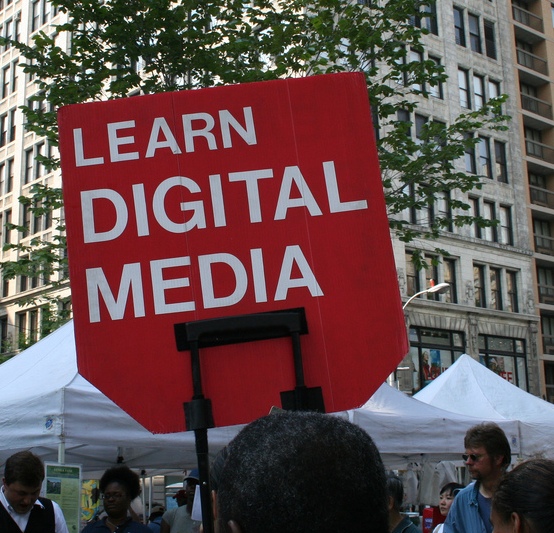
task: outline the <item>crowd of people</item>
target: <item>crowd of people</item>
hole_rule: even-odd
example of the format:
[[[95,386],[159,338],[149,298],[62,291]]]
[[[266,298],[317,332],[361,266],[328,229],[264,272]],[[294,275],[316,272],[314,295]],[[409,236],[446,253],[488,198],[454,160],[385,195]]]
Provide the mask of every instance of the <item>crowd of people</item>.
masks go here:
[[[419,530],[402,511],[404,488],[401,479],[392,472],[386,473],[379,453],[371,437],[357,426],[339,417],[310,412],[290,412],[285,411],[263,417],[247,425],[216,458],[211,473],[215,533],[415,533]],[[502,429],[494,423],[483,423],[469,429],[465,437],[463,458],[473,482],[466,487],[452,481],[441,488],[439,508],[445,519],[432,533],[554,533],[554,461],[540,458],[524,461],[510,470],[511,458],[510,445]],[[104,471],[99,484],[106,516],[85,526],[81,533],[195,533],[202,530],[200,522],[194,521],[191,516],[194,493],[199,481],[198,470],[193,470],[184,480],[184,488],[175,495],[178,506],[167,511],[160,505],[153,506],[146,525],[132,510],[131,502],[141,493],[139,476],[125,465],[119,465]],[[41,459],[28,450],[13,455],[6,461],[0,496],[0,533],[69,533],[62,511],[58,504],[40,496],[45,473]]]

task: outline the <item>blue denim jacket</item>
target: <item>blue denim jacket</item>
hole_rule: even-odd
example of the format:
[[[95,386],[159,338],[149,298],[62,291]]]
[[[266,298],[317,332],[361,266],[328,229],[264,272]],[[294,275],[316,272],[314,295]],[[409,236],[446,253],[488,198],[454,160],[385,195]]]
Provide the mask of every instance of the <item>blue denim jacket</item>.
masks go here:
[[[462,490],[457,494],[451,507],[444,525],[443,533],[487,533],[479,513],[478,500],[479,482],[474,482]]]

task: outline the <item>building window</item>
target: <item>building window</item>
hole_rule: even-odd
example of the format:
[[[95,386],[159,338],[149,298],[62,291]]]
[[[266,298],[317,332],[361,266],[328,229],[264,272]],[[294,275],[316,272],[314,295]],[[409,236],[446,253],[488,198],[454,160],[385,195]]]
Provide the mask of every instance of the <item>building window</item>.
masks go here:
[[[474,108],[478,110],[482,108],[485,102],[485,87],[484,80],[483,76],[475,75],[474,73],[473,78],[473,96]]]
[[[542,132],[536,129],[528,127],[524,128],[526,151],[528,155],[536,157],[540,159],[544,159],[542,136]]]
[[[435,1],[429,1],[423,8],[425,14],[422,18],[422,27],[426,29],[431,33],[438,36],[438,31],[437,10]]]
[[[16,59],[11,65],[11,71],[10,92],[13,93],[17,90],[18,70],[18,62]]]
[[[458,71],[458,78],[459,92],[460,106],[467,109],[471,109],[471,104],[469,86],[469,74],[467,70],[459,68]]]
[[[19,278],[19,292],[25,292],[28,288],[28,276],[24,275],[20,275]]]
[[[554,245],[551,233],[550,225],[549,221],[533,218],[533,227],[535,246],[535,252],[551,255],[554,255]]]
[[[2,76],[1,97],[2,99],[6,98],[9,94],[10,82],[10,66],[8,65],[2,69]]]
[[[502,310],[502,296],[501,271],[500,269],[491,267],[489,270],[490,296],[490,308],[498,310]]]
[[[478,198],[474,197],[468,197],[469,210],[468,215],[474,218],[479,218],[481,215],[480,203]],[[481,238],[482,233],[481,229],[481,225],[475,220],[472,224],[472,236],[476,238]]]
[[[438,80],[434,85],[430,84],[429,91],[430,95],[436,98],[443,99],[444,97],[443,86],[442,81]],[[429,56],[429,60],[433,62],[437,66],[441,66],[441,59],[433,56]]]
[[[15,140],[16,136],[16,109],[14,108],[9,111],[8,128],[8,135],[7,142],[12,142]]]
[[[24,348],[26,344],[27,332],[27,312],[16,313],[16,328],[18,336],[17,343],[17,348]]]
[[[468,197],[470,208],[469,215],[473,217],[488,221],[496,221],[496,223],[484,226],[475,221],[473,225],[473,237],[483,239],[489,242],[498,242],[509,245],[513,245],[513,229],[511,211],[511,206],[503,205],[497,205],[494,201],[488,200],[481,200],[476,197]]]
[[[546,176],[530,172],[529,171],[528,175],[530,187],[531,199],[532,203],[540,205],[547,207],[549,206],[549,193],[547,183]]]
[[[28,235],[30,230],[31,212],[29,204],[25,203],[21,205],[21,218],[22,236],[25,237]]]
[[[24,160],[25,162],[24,179],[24,184],[30,183],[34,178],[34,148],[30,148],[25,151]]]
[[[441,218],[440,225],[441,228],[452,233],[452,217],[450,195],[449,191],[440,191],[435,194],[435,202],[431,208],[431,222],[433,223],[437,222],[437,218]]]
[[[409,252],[405,254],[406,268],[406,282],[407,296],[412,296],[421,290],[421,286],[419,278],[419,274],[412,259],[413,259],[413,254]]]
[[[8,117],[6,113],[0,115],[0,146],[5,146],[7,142],[8,128]]]
[[[475,263],[473,267],[474,273],[474,302],[476,307],[486,308],[485,276],[485,267],[482,265],[475,265]]]
[[[488,58],[496,59],[495,28],[493,22],[482,19],[477,15],[469,13],[467,15],[468,28],[470,47],[472,51],[481,54],[483,53],[483,48]],[[466,37],[464,21],[464,9],[458,7],[454,7],[454,20],[455,40],[458,45],[466,47]],[[481,29],[481,24],[483,24],[483,32]],[[484,36],[484,48],[483,45],[483,34]]]
[[[53,11],[49,0],[34,0],[31,5],[31,32],[38,30],[41,26],[45,24],[56,14],[55,10]]]
[[[33,235],[48,229],[52,227],[52,222],[51,213],[49,209],[44,209],[42,204],[38,204],[34,209],[32,220],[31,232]]]
[[[528,390],[526,364],[525,340],[523,339],[485,335],[478,336],[480,362],[497,374],[511,383],[525,390]]]
[[[424,56],[422,52],[410,49],[409,57],[410,63],[423,63]],[[421,92],[425,91],[425,85],[414,81],[411,84],[411,86],[414,91],[421,91]],[[415,74],[410,74],[413,76]]]
[[[8,338],[8,317],[5,315],[0,317],[0,353],[4,354],[12,350]]]
[[[517,272],[511,271],[506,271],[507,299],[505,309],[507,311],[516,313],[519,312],[519,308],[517,292]]]
[[[480,173],[490,179],[494,178],[493,177],[492,164],[490,143],[490,139],[487,137],[479,136],[479,153]]]
[[[543,352],[546,354],[554,355],[554,315],[542,314],[541,312],[541,326],[542,334]]]
[[[38,179],[46,174],[46,168],[44,164],[44,158],[46,158],[46,147],[45,142],[39,142],[35,147],[35,158],[36,162],[35,169],[35,179]]]
[[[494,202],[483,200],[483,218],[488,221],[492,222],[496,220],[496,210]],[[496,226],[492,225],[484,226],[482,233],[482,238],[488,242],[498,242],[498,234]]]
[[[548,362],[544,363],[545,378],[546,396],[546,400],[554,404],[554,363]]]
[[[415,119],[415,139],[417,144],[424,144],[424,135],[423,135],[426,125],[428,121],[428,118],[422,115],[416,113],[414,117]]]
[[[497,81],[476,73],[471,72],[467,69],[460,67],[458,69],[458,79],[460,106],[467,109],[474,109],[479,110],[491,99],[498,97],[500,94],[500,83]],[[472,81],[470,88],[470,77]]]
[[[11,243],[11,230],[9,226],[10,226],[11,222],[11,214],[13,213],[9,209],[4,212],[4,224],[2,236],[3,240],[3,245],[6,245]]]
[[[436,7],[436,3],[433,1],[422,7],[421,15],[411,16],[410,19],[411,24],[419,28],[427,29],[432,34],[438,35],[438,29]]]
[[[475,146],[471,143],[468,142],[465,149],[465,154],[464,158],[465,162],[465,168],[466,172],[473,174],[477,173],[476,155]],[[464,133],[464,140],[468,141],[473,138],[473,133]]]
[[[511,207],[501,205],[499,208],[499,216],[500,238],[500,243],[508,245],[513,245],[513,227],[512,220]]]
[[[397,118],[398,122],[402,122],[406,124],[407,128],[407,133],[406,133],[408,137],[411,137],[411,127],[410,129],[411,124],[410,115],[409,111],[408,111],[404,109],[398,109],[397,112]]]
[[[537,267],[537,274],[539,297],[539,302],[544,303],[550,305],[554,305],[554,269],[550,268],[542,267]]]
[[[13,191],[14,175],[14,158],[11,158],[6,161],[6,170],[5,189],[5,193],[9,193]]]
[[[507,161],[506,152],[506,147],[505,143],[494,140],[495,156],[495,169],[496,179],[500,182],[504,183],[508,183]]]
[[[9,19],[4,22],[4,34],[3,36],[6,40],[4,47],[5,50],[8,50],[11,46],[11,42],[10,42],[13,38],[13,20]]]
[[[455,6],[453,9],[454,18],[455,40],[456,44],[465,47],[466,45],[465,35],[464,16],[464,10]]]
[[[496,59],[497,57],[496,47],[495,40],[495,32],[494,23],[485,19],[484,24],[485,50],[488,57],[492,59]]]
[[[500,84],[500,83],[494,80],[489,79],[487,80],[487,84],[488,96],[489,100],[495,98],[499,97],[501,93]],[[500,106],[498,110],[500,114],[504,111],[502,111],[502,106]]]
[[[457,303],[457,279],[456,275],[457,259],[444,257],[426,253],[421,253],[421,257],[427,263],[427,268],[417,269],[412,259],[414,251],[407,251],[405,256],[406,264],[406,281],[407,289],[406,296],[412,296],[423,289],[429,287],[434,283],[449,283],[450,287],[448,292],[440,294],[436,293],[424,294],[419,297],[430,300],[441,301],[451,303]]]
[[[468,14],[468,25],[469,31],[470,47],[473,52],[482,53],[481,39],[480,26],[480,21],[478,16],[472,14]]]
[[[444,301],[448,303],[457,303],[457,289],[456,260],[448,258],[443,258],[443,282],[449,283],[450,287],[448,292],[444,293]]]
[[[519,273],[514,271],[495,266],[491,266],[483,264],[474,264],[474,290],[475,306],[478,307],[515,312],[519,308],[518,301],[518,279]]]
[[[397,369],[396,376],[400,390],[409,393],[415,393],[435,379],[453,364],[465,350],[465,340],[463,332],[417,327],[411,327],[409,332],[410,348],[409,352]]]

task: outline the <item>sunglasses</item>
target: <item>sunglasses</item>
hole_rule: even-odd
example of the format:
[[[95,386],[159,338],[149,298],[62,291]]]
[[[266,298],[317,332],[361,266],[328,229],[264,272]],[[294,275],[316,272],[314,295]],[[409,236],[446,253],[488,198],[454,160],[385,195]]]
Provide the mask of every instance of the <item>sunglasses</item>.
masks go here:
[[[469,459],[471,459],[471,461],[475,463],[479,461],[485,454],[464,454],[463,453],[462,458],[464,462],[468,462]]]

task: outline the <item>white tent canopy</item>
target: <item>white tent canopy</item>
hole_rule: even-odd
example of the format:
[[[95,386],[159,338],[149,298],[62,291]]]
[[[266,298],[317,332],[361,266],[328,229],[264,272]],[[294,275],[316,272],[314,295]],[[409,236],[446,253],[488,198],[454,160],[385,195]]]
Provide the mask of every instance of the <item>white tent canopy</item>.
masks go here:
[[[461,461],[461,455],[464,451],[463,441],[466,430],[483,420],[467,414],[458,414],[423,403],[387,385],[383,384],[363,407],[349,412],[351,420],[365,429],[374,439],[383,456],[385,463],[391,467],[401,468],[408,463],[451,461]],[[519,453],[518,422],[511,420],[502,420],[498,422],[515,444],[514,453]]]
[[[30,448],[44,460],[83,465],[83,472],[98,473],[122,460],[130,467],[146,471],[146,475],[193,468],[197,464],[193,432],[186,432],[164,435],[155,435],[145,429],[80,375],[77,369],[73,323],[69,323],[0,366],[0,465],[14,452]],[[463,449],[463,436],[467,428],[482,420],[468,415],[454,414],[422,403],[384,384],[363,407],[339,414],[359,425],[373,437],[388,468],[403,468],[410,462],[431,462],[459,460]],[[241,426],[209,429],[209,448],[212,456],[236,434]],[[514,453],[519,452],[518,423],[509,419],[501,419],[500,423],[515,445]],[[152,390],[147,384],[121,384],[133,388],[139,402],[147,402]],[[481,415],[482,410],[472,412]]]
[[[185,432],[166,435],[155,435],[144,428],[80,375],[77,369],[73,322],[69,322],[31,347],[4,363],[0,367],[0,465],[12,454],[23,449],[31,449],[44,460],[69,464],[81,464],[86,472],[100,472],[122,460],[131,467],[146,471],[149,476],[160,471],[189,469],[197,464],[193,432]],[[210,454],[214,454],[236,434],[240,426],[230,428],[209,429]],[[147,385],[122,383],[122,386],[131,387],[136,391],[137,402],[147,401],[150,390]]]
[[[504,420],[519,420],[521,453],[524,458],[539,455],[554,457],[554,405],[526,392],[502,378],[465,353],[449,368],[413,397],[427,404],[459,414],[479,415],[484,420],[496,420],[501,426]],[[511,442],[515,454],[514,446]]]

